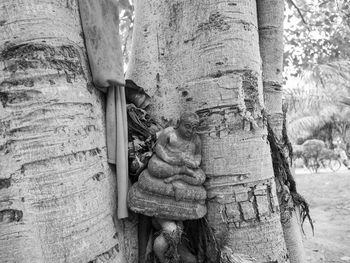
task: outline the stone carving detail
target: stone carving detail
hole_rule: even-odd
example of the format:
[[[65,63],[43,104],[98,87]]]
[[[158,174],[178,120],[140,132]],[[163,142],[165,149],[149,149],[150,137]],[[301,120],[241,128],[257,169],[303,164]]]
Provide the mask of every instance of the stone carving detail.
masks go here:
[[[196,129],[199,124],[199,119],[197,115],[193,113],[184,113],[181,117],[177,127],[169,127],[163,130],[159,136],[156,144],[154,153],[149,161],[147,168],[141,174],[138,182],[133,185],[129,193],[129,208],[135,212],[150,216],[173,220],[182,220],[197,219],[203,217],[206,213],[206,204],[205,206],[206,193],[205,189],[202,185],[205,180],[205,174],[199,166],[201,161],[201,142],[199,137],[196,133]]]
[[[205,188],[203,186],[205,179],[205,175],[200,167],[201,159],[201,142],[199,137],[196,132],[199,122],[199,117],[193,113],[185,113],[181,115],[178,125],[175,127],[168,127],[161,132],[156,143],[155,150],[149,162],[147,167],[140,175],[138,181],[131,188],[129,192],[128,201],[129,207],[132,211],[153,217],[153,225],[158,229],[162,230],[160,235],[155,239],[153,247],[156,255],[161,262],[166,262],[169,255],[169,249],[172,249],[172,257],[182,257],[181,253],[177,253],[178,246],[181,246],[180,241],[182,224],[178,221],[202,218],[206,214],[207,210],[205,201],[207,196]]]

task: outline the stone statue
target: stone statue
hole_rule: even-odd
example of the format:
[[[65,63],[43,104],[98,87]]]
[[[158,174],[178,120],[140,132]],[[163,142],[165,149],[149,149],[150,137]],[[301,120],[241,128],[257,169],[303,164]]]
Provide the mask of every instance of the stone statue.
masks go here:
[[[182,220],[197,219],[203,217],[206,213],[206,191],[202,185],[205,180],[205,175],[200,167],[201,159],[201,142],[196,130],[199,124],[199,117],[193,113],[185,113],[181,115],[178,126],[165,128],[160,134],[157,141],[154,153],[149,161],[147,168],[141,174],[137,183],[134,184],[129,192],[129,205],[130,209],[138,213],[153,217],[153,225],[157,228],[161,230],[161,234],[154,240],[153,249],[157,257],[160,262],[168,262],[171,257],[170,261],[175,262],[180,259],[187,262],[196,262],[195,257],[188,252],[181,244]]]
[[[191,185],[202,185],[205,180],[205,175],[199,167],[201,160],[201,142],[199,137],[195,132],[199,124],[199,118],[196,114],[186,113],[181,116],[178,126],[175,128],[171,127],[167,128],[159,135],[155,149],[155,155],[153,155],[148,165],[149,172],[154,176],[160,178],[164,178],[164,183],[170,183],[176,180],[181,180]]]

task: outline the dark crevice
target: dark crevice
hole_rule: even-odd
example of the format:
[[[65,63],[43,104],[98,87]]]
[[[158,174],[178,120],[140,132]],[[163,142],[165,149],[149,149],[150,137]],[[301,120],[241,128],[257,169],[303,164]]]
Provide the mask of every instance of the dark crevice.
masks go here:
[[[11,209],[0,210],[0,222],[3,223],[19,222],[22,221],[23,216],[23,212],[21,210]]]
[[[0,190],[5,188],[9,188],[11,185],[11,178],[2,178],[4,179],[0,179]]]
[[[67,82],[71,82],[74,79],[76,75],[84,75],[81,61],[83,61],[77,48],[72,45],[64,45],[56,47],[40,43],[24,43],[26,44],[14,45],[8,45],[0,54],[0,60],[5,61],[5,66],[4,71],[15,73],[19,70],[25,71],[29,69],[37,69],[41,68],[46,69],[54,69],[66,75]]]
[[[34,161],[23,164],[20,169],[21,173],[24,174],[26,170],[27,170],[29,166],[42,165],[47,165],[48,162],[52,162],[52,161],[60,159],[69,158],[73,156],[76,159],[80,159],[80,157],[83,157],[89,154],[92,156],[95,156],[101,153],[101,149],[99,148],[92,148],[94,149],[85,150],[77,152],[70,154],[62,155]]]
[[[200,23],[198,26],[197,31],[209,31],[213,30],[220,31],[226,31],[230,29],[230,26],[225,20],[226,17],[219,12],[215,12],[211,14],[210,15],[208,21],[209,22]]]
[[[256,219],[257,217],[258,221],[260,221],[260,217],[257,201],[256,197],[254,193],[254,192],[256,188],[256,186],[253,187],[252,186],[248,192],[249,197],[249,201],[250,199],[255,213]]]

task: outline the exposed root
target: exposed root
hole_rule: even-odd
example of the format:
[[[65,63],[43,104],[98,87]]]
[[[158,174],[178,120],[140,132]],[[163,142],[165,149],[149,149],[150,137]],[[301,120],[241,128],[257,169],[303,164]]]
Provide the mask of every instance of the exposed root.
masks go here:
[[[202,219],[184,221],[184,235],[189,251],[197,257],[198,262],[215,263],[220,262],[220,248],[217,240],[212,229],[207,222],[206,218],[200,218]]]
[[[268,135],[268,140],[270,144],[272,160],[273,162],[274,175],[284,188],[284,186],[290,191],[283,194],[291,195],[293,202],[293,208],[288,204],[284,204],[287,210],[293,210],[296,205],[300,208],[301,224],[302,227],[306,218],[308,219],[313,232],[314,231],[314,227],[310,216],[309,205],[306,201],[297,191],[296,187],[296,183],[291,172],[289,159],[292,157],[286,156],[285,152],[286,147],[289,155],[291,151],[292,153],[292,148],[289,142],[287,134],[285,130],[286,128],[284,123],[283,128],[283,144],[278,143],[278,140],[271,127],[269,121],[267,121]],[[282,200],[286,200],[283,197]]]

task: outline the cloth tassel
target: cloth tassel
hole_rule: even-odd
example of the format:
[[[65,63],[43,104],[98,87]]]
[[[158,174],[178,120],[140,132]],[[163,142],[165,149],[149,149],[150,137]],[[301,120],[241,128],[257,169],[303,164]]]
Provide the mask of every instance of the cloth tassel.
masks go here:
[[[94,84],[98,89],[107,94],[106,116],[107,154],[109,163],[116,165],[116,170],[118,197],[118,218],[123,218],[128,217],[127,203],[128,181],[128,149],[127,126],[125,88],[122,53],[119,31],[119,15],[118,0],[105,0],[101,1],[91,0],[79,0],[79,8],[84,35],[85,43]]]
[[[127,125],[125,125],[127,122],[126,106],[125,91],[125,86],[120,86],[115,88],[114,89],[115,93],[116,107],[116,138],[117,136],[116,145],[116,170],[117,178],[118,200],[118,218],[123,218],[128,217],[127,201],[128,185],[128,142]]]
[[[107,120],[107,130],[108,162],[116,165],[117,188],[118,192],[118,218],[120,219],[128,217],[127,201],[128,185],[128,148],[127,119],[126,106],[125,91],[125,87],[118,84],[112,83],[108,90],[107,103],[107,110],[106,114]]]

